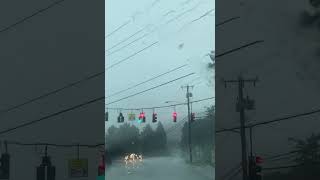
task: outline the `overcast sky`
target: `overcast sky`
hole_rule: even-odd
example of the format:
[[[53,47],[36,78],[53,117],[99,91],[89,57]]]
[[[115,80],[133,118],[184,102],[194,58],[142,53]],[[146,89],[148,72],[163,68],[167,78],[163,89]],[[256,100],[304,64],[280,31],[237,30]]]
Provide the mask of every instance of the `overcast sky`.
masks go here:
[[[181,90],[181,85],[188,83],[195,86],[192,91],[194,100],[206,98],[214,96],[214,84],[209,82],[213,77],[214,72],[207,69],[207,64],[211,59],[205,55],[215,48],[214,38],[215,34],[214,1],[210,0],[182,0],[178,1],[166,0],[156,0],[152,1],[144,0],[137,1],[115,0],[108,0],[106,3],[106,36],[125,23],[129,21],[129,23],[119,30],[106,38],[106,96],[106,104],[122,98],[194,72],[195,74],[175,82],[136,96],[119,102],[108,105],[109,108],[136,108],[166,105],[165,101],[169,101],[186,102],[185,90]],[[120,94],[108,98],[109,95],[117,92],[178,67],[188,63],[187,66],[147,83]],[[163,121],[170,121],[165,125],[172,124],[170,118],[174,108],[156,110],[158,114],[158,120]],[[193,104],[194,113],[204,111],[204,107],[213,104],[215,100],[211,100]],[[107,68],[114,64],[148,46],[155,42],[159,42],[153,46],[120,64],[109,69]],[[176,106],[178,117],[186,116],[187,106]],[[113,48],[115,45],[136,32],[143,28],[141,32],[127,41]],[[121,47],[142,36],[147,33],[151,33],[140,40],[118,51]],[[111,121],[115,122],[119,112],[115,111],[109,111]],[[147,120],[151,121],[150,117],[153,110],[146,110]],[[107,129],[113,123],[109,123],[106,126]],[[128,111],[124,111],[126,119]],[[203,18],[196,20],[202,16]]]

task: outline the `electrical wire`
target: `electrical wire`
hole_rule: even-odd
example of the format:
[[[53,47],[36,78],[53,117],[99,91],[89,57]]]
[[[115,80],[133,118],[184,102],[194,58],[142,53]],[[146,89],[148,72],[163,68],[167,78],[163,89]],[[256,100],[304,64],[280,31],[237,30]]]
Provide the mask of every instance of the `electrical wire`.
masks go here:
[[[109,56],[117,52],[122,50],[123,49],[136,42],[140,40],[149,35],[150,34],[144,34],[144,35],[136,39],[125,45],[120,48],[113,51],[107,54],[106,56]]]
[[[106,38],[110,37],[110,36],[120,30],[131,22],[129,19],[128,21],[127,21],[121,25],[113,31],[104,37]]]
[[[120,99],[116,100],[106,104],[107,105],[111,104],[127,99],[132,97],[143,93],[157,88],[171,83],[184,78],[194,74],[196,73],[191,73],[186,75],[185,75],[175,79],[159,85],[157,86],[155,86],[146,90],[136,93]]]
[[[142,108],[130,108],[132,109],[128,108],[108,108],[108,107],[105,109],[116,110],[120,110],[118,109],[125,110],[134,110],[149,109],[156,109],[165,108],[177,106],[184,105],[188,104],[186,103],[179,103],[175,104],[162,106],[146,107]],[[214,97],[208,97],[210,98],[205,98],[189,102],[191,103],[195,103],[204,101],[216,98]]]
[[[1,33],[2,33],[9,30],[22,23],[23,23],[29,19],[30,19],[42,13],[43,13],[48,10],[60,4],[65,1],[67,0],[59,0],[57,1],[56,1],[50,4],[46,7],[38,10],[30,15],[25,17],[10,25],[1,29],[0,32]]]
[[[129,56],[113,64],[106,68],[106,70],[110,69],[126,61],[140,53],[150,48],[159,42],[157,41],[148,46],[142,49],[137,52],[136,52]]]
[[[31,103],[49,96],[55,94],[56,94],[68,88],[74,87],[75,86],[86,81],[93,79],[104,74],[104,72],[99,72],[94,74],[93,74],[77,81],[70,83],[62,87],[48,92],[34,98],[32,98],[26,101],[16,105],[14,105],[5,109],[0,110],[0,115],[4,114],[2,113],[7,113],[11,111],[19,108],[23,106]]]
[[[216,55],[215,58],[218,58],[232,53],[237,51],[241,50],[250,46],[252,46],[256,44],[258,44],[264,42],[263,40],[260,40],[256,41],[246,44],[234,49],[229,50],[220,54]]]
[[[106,98],[114,96],[124,92],[131,89],[139,86],[146,83],[158,78],[170,73],[180,69],[187,66],[189,64],[184,64],[186,65],[183,65],[173,69],[166,72],[153,77],[147,80],[132,86],[126,89],[122,90],[121,90],[110,95],[106,97]]]
[[[175,17],[167,21],[166,24],[168,24],[181,17],[189,12],[191,12],[195,10],[201,3],[198,3],[197,5],[190,9],[183,12],[179,14]]]
[[[100,143],[91,145],[85,144],[62,144],[46,143],[23,143],[15,141],[8,141],[7,144],[10,145],[27,146],[44,146],[61,147],[67,147],[65,148],[72,147],[81,147],[94,148],[98,147],[103,146],[106,144],[104,143]]]
[[[83,103],[65,109],[48,115],[35,120],[30,121],[25,123],[23,123],[14,127],[9,128],[5,130],[0,131],[0,135],[5,134],[18,129],[32,125],[48,119],[62,114],[82,107],[105,99],[105,97],[100,97],[93,99]]]
[[[286,116],[287,117],[278,118],[271,120],[258,123],[255,123],[250,125],[246,125],[245,128],[255,127],[258,126],[274,123],[283,121],[299,117],[306,116],[318,113],[320,113],[320,109],[318,109],[311,111],[307,112],[294,115]],[[216,133],[226,132],[234,130],[240,129],[240,127],[233,127],[235,128],[230,128],[219,130],[216,131]]]
[[[106,50],[107,52],[114,48],[118,46],[124,42],[125,42],[129,39],[133,37],[143,31],[146,27],[143,28],[129,36],[125,38],[116,44]]]
[[[218,27],[227,23],[235,20],[241,18],[239,17],[235,17],[228,19],[217,24],[216,23],[216,27]]]

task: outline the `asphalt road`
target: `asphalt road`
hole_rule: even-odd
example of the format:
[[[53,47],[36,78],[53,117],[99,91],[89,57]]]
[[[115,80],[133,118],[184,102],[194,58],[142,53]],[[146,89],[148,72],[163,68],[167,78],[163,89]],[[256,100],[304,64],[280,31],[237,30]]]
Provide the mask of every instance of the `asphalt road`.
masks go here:
[[[144,159],[143,163],[140,167],[129,170],[126,168],[124,164],[119,162],[115,162],[106,172],[106,180],[129,180],[127,179],[134,180],[214,180],[214,175],[213,168],[208,166],[201,167],[197,166],[192,166],[188,164],[183,160],[178,158],[162,157],[160,158],[150,158]]]

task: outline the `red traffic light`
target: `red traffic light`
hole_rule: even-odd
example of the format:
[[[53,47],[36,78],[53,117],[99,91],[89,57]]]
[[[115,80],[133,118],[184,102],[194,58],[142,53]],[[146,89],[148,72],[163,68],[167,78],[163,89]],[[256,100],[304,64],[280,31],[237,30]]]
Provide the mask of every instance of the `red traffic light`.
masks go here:
[[[177,117],[177,113],[175,112],[173,112],[173,117]]]
[[[258,156],[256,156],[255,159],[256,164],[260,164],[264,162],[263,161],[262,157]]]
[[[145,113],[143,112],[141,112],[139,116],[139,119],[141,119],[145,117]]]

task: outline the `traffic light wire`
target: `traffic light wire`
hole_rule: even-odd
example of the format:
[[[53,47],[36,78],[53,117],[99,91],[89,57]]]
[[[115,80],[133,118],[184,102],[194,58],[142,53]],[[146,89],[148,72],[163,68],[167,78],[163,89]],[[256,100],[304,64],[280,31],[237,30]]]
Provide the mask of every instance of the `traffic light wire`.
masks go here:
[[[192,73],[185,75],[175,79],[159,85],[153,87],[139,92],[125,97],[108,103],[106,105],[112,104],[126,99],[130,98],[135,96],[146,92],[160,87],[174,82],[178,80],[182,79],[191,75],[195,74],[196,73]]]
[[[156,109],[167,108],[176,106],[185,105],[188,103],[178,103],[176,104],[161,106],[148,107],[140,108],[130,108],[132,109],[128,108],[108,108],[108,107],[105,109],[110,110],[119,110],[119,109],[123,110],[127,110],[131,111],[134,110],[149,109]],[[208,97],[210,98],[205,98],[189,102],[191,103],[195,103],[204,101],[216,98],[214,97]]]

